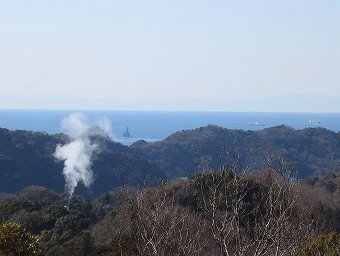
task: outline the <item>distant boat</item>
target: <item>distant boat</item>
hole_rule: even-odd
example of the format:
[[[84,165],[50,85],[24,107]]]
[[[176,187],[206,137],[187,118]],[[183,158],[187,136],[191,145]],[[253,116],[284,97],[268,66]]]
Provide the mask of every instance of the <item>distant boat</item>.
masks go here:
[[[131,135],[129,131],[129,130],[128,126],[125,132],[124,132],[122,137],[125,138],[130,138]]]
[[[312,124],[319,124],[322,123],[318,120],[309,120],[309,123]]]
[[[257,120],[256,122],[249,122],[248,125],[253,126],[265,126],[265,124],[261,123],[260,124]]]

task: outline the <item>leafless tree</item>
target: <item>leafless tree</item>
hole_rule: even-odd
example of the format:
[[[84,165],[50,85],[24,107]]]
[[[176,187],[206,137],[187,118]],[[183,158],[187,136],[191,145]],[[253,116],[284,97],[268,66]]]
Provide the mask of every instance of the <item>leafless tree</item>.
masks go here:
[[[136,197],[130,201],[131,217],[131,222],[132,230],[135,235],[136,247],[140,255],[153,255],[157,256],[166,255],[201,255],[204,245],[202,235],[204,228],[204,220],[197,215],[192,214],[186,209],[178,205],[174,196],[167,194],[166,191],[159,189],[153,192],[152,196],[150,196],[147,189],[140,189],[137,193]]]
[[[207,159],[202,163],[203,171],[196,177],[200,187],[201,208],[210,224],[211,233],[220,250],[220,255],[252,255],[256,256],[265,255],[289,255],[297,249],[308,237],[310,225],[306,218],[307,212],[298,206],[297,198],[298,188],[298,181],[294,176],[291,168],[282,158],[278,161],[274,161],[266,156],[268,167],[265,173],[265,179],[260,182],[249,175],[246,167],[241,168],[237,158],[230,163],[221,165],[216,172]]]
[[[135,197],[131,198],[129,205],[131,235],[134,239],[139,255],[157,255],[161,256],[174,255],[206,255],[209,249],[209,255],[240,256],[256,256],[273,255],[278,256],[291,255],[310,238],[312,223],[308,209],[300,204],[298,196],[299,190],[299,182],[296,178],[292,167],[281,157],[275,160],[264,154],[264,160],[267,164],[265,170],[256,174],[249,172],[250,168],[241,164],[240,155],[227,153],[217,169],[212,163],[211,159],[203,158],[200,166],[202,171],[182,184],[189,187],[188,194],[193,204],[193,208],[181,205],[178,200],[177,195],[171,187],[163,186],[153,190],[143,189],[138,190]]]

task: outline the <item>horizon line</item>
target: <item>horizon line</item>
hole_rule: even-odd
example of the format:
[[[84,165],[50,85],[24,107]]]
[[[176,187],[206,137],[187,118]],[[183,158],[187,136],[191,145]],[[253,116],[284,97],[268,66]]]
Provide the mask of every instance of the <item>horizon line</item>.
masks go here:
[[[257,111],[253,110],[245,111],[240,110],[240,111],[217,110],[176,110],[166,109],[162,110],[146,109],[100,109],[92,108],[94,109],[84,108],[71,108],[67,109],[59,108],[0,108],[0,111],[69,111],[81,111],[109,111],[116,112],[114,111],[129,112],[192,112],[201,113],[199,112],[206,113],[261,113],[278,113],[278,114],[282,113],[311,114],[340,114],[340,112],[322,111],[318,112],[312,111]]]

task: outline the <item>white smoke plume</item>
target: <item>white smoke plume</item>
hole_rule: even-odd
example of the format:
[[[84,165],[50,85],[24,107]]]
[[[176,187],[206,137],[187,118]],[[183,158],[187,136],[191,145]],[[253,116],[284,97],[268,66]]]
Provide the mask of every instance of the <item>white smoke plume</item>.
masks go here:
[[[110,119],[108,115],[106,115],[99,117],[96,121],[96,125],[101,129],[112,139],[116,139],[116,138],[112,130],[111,123]]]
[[[71,114],[67,117],[62,120],[62,131],[74,138],[78,137],[85,133],[89,129],[89,125],[87,124],[87,120],[86,116],[82,113],[78,112],[77,113],[73,113]]]
[[[86,117],[81,113],[73,113],[62,121],[62,128],[67,134],[71,136],[71,142],[62,146],[63,145],[58,145],[55,151],[54,156],[57,160],[64,161],[63,173],[66,181],[65,188],[70,198],[71,198],[77,185],[81,182],[87,187],[89,187],[93,181],[93,175],[91,167],[93,154],[99,145],[93,144],[90,138],[93,130],[87,123]],[[112,132],[109,123],[105,123],[107,130]],[[97,136],[102,133],[95,132]],[[103,134],[107,136],[104,130]]]

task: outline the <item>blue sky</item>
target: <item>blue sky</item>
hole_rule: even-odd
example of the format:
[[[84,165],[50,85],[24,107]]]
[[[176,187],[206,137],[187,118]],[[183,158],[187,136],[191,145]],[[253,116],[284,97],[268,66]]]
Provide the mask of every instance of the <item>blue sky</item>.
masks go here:
[[[0,108],[105,109],[162,110],[212,110],[235,111],[285,111],[340,112],[340,0],[315,1],[311,0],[286,1],[265,0],[209,1],[191,0],[125,1],[53,0],[0,0]]]

